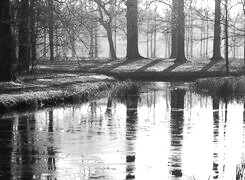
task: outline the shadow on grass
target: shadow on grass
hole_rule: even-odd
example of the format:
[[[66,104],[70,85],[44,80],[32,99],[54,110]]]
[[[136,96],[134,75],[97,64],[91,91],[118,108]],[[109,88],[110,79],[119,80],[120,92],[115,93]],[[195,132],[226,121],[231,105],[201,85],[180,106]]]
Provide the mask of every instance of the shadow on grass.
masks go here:
[[[185,62],[174,62],[174,64],[170,66],[161,72],[170,72],[177,68],[177,67],[183,65],[181,64],[185,64]]]
[[[151,60],[153,61],[148,64],[142,67],[135,71],[136,72],[140,72],[144,71],[150,67],[151,67],[157,64],[163,60],[165,59],[160,59],[156,60]]]
[[[218,62],[220,61],[211,61],[201,69],[201,72],[206,72],[207,71],[212,67]]]

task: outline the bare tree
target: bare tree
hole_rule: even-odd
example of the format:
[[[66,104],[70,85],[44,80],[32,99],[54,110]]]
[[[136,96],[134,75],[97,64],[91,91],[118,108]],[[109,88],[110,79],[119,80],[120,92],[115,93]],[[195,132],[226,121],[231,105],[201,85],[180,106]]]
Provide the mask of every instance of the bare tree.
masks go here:
[[[8,0],[2,0],[0,3],[0,48],[0,81],[10,81],[15,79],[14,75],[13,75],[12,71],[11,58],[12,60],[11,53],[11,44],[12,40],[11,35],[10,16],[10,1]]]
[[[126,4],[127,6],[127,15],[126,13],[127,21],[127,53],[126,58],[129,59],[137,59],[142,58],[139,53],[138,46],[138,27],[137,23],[138,21],[138,17],[137,0],[127,0]]]
[[[171,18],[172,16],[171,23],[171,53],[170,58],[176,58],[177,56],[177,12],[178,14],[177,10],[178,0],[172,0],[172,14]]]
[[[48,23],[49,29],[49,39],[50,55],[50,61],[54,61],[54,4],[53,0],[48,0],[48,11],[49,19]]]
[[[112,3],[111,1],[105,2],[103,2],[99,0],[94,0],[97,4],[98,5],[99,17],[99,21],[102,26],[103,26],[106,31],[109,45],[110,51],[110,55],[112,59],[117,59],[116,53],[115,51],[115,47],[113,42],[112,25],[114,13],[115,12],[111,11],[111,8],[113,8],[113,5],[110,4]],[[109,6],[108,7],[108,8],[105,7]]]
[[[214,32],[213,49],[213,55],[211,59],[212,60],[223,60],[222,56],[221,55],[221,51],[220,53],[221,49],[221,0],[215,0],[215,17],[214,28]]]
[[[29,22],[29,14],[28,16],[29,8],[29,0],[23,0],[20,2],[19,15],[19,65],[18,69],[20,72],[24,72],[29,73],[29,69],[30,53],[30,41]]]
[[[184,0],[178,0],[177,13],[177,53],[176,62],[180,62],[182,63],[187,61],[186,57],[185,56],[185,22],[184,5]]]

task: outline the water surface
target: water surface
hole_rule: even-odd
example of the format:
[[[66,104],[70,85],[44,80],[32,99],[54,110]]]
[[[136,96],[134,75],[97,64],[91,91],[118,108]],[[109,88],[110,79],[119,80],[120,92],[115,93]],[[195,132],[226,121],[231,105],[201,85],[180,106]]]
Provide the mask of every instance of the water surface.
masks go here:
[[[178,84],[158,82],[159,83],[148,83],[139,93],[130,90],[122,101],[117,98],[106,97],[102,99],[78,105],[49,109],[32,113],[14,115],[1,117],[0,130],[0,179],[45,179],[70,180],[107,179],[112,180],[135,179],[139,180],[160,179],[180,180],[195,179],[201,180],[220,179],[235,180],[236,172],[236,166],[244,162],[245,142],[244,104],[235,102],[228,103],[214,100],[210,97],[200,96],[185,89],[186,84]]]

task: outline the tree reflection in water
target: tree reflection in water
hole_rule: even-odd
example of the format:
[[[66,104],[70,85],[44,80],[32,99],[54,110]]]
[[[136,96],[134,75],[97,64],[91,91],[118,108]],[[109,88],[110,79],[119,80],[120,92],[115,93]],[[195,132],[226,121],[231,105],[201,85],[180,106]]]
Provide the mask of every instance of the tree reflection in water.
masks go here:
[[[11,156],[13,149],[12,143],[13,133],[13,126],[14,118],[7,118],[3,120],[2,119],[0,126],[0,166],[0,179],[11,179],[13,178],[11,174],[8,172],[11,172],[11,164],[8,162],[11,162]]]
[[[213,179],[218,179],[219,175],[218,163],[219,155],[218,151],[219,133],[219,125],[220,127],[219,122],[220,121],[219,114],[219,100],[215,99],[213,99],[213,133],[214,139],[213,141],[216,149],[217,150],[213,152],[213,159],[214,157],[213,164],[213,170],[214,172]]]
[[[48,170],[54,170],[56,169],[55,160],[55,154],[53,146],[52,146],[54,142],[53,133],[53,110],[51,110],[48,112],[49,114],[48,131],[48,140],[50,145],[51,143],[51,146],[48,146],[47,149],[47,153],[48,157],[47,160]]]
[[[138,90],[136,89],[129,91],[125,98],[126,110],[126,140],[127,146],[126,153],[127,151],[126,162],[127,165],[126,170],[126,179],[135,179],[135,174],[134,176],[135,170],[135,158],[136,160],[135,145],[137,128],[138,114],[137,116],[138,99],[139,95],[138,94]]]
[[[178,177],[182,177],[182,156],[181,152],[183,136],[184,117],[184,99],[186,92],[186,90],[180,89],[176,89],[171,91],[171,118],[170,123],[171,149],[171,153],[169,161],[169,165],[171,169],[170,172],[173,176]]]
[[[35,163],[35,156],[34,158],[35,152],[35,146],[29,146],[29,144],[34,144],[35,139],[34,141],[33,133],[31,132],[35,125],[35,118],[33,114],[31,115],[24,115],[19,117],[19,119],[17,129],[17,140],[16,145],[17,143],[16,152],[17,156],[16,154],[17,165],[16,174],[18,174],[18,177],[22,177],[22,179],[32,179],[34,174],[33,175],[34,171],[32,164]]]

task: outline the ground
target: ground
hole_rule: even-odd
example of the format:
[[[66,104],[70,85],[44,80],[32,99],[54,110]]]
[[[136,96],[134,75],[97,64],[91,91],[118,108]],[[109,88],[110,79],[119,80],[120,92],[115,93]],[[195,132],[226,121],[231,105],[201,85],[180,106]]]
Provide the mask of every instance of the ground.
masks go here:
[[[192,60],[185,63],[175,63],[173,59],[141,59],[132,61],[122,60],[111,61],[111,60],[100,59],[98,60],[71,61],[60,61],[52,63],[45,61],[39,63],[33,75],[23,76],[19,76],[19,80],[21,83],[16,82],[0,83],[0,114],[13,110],[25,109],[32,107],[36,108],[68,102],[74,101],[74,96],[79,99],[88,99],[88,96],[96,96],[100,90],[101,91],[110,87],[112,82],[116,79],[129,79],[127,78],[142,80],[163,80],[188,81],[203,77],[225,76],[226,74],[225,61],[211,61],[203,59],[197,60]],[[230,75],[242,75],[244,70],[243,60],[234,60],[230,62]]]
[[[226,74],[225,61],[211,61],[207,59],[199,59],[191,60],[186,63],[175,63],[173,59],[139,59],[134,61],[126,60],[118,60],[114,61],[108,60],[98,60],[96,61],[86,60],[79,63],[76,61],[69,62],[65,61],[57,63],[48,63],[44,62],[38,66],[38,69],[49,72],[49,71],[64,72],[83,72],[96,73],[103,74],[120,78],[125,79],[129,78],[151,80],[181,80],[185,81],[192,80],[202,77],[206,77],[225,76]],[[229,66],[231,75],[238,75],[243,74],[244,70],[244,61],[241,59],[231,60]]]

